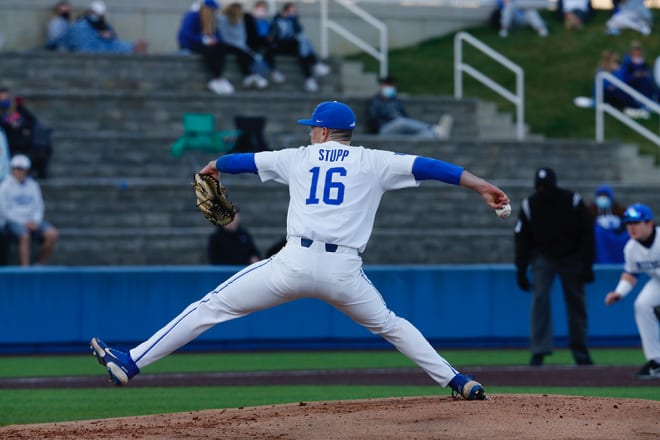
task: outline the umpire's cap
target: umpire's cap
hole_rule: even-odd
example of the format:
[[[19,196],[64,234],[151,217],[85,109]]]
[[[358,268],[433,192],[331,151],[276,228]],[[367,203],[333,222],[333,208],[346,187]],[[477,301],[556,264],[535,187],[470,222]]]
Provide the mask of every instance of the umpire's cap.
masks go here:
[[[553,169],[545,167],[536,170],[535,175],[535,187],[538,189],[540,186],[546,188],[553,188],[557,186],[557,180],[556,175]]]
[[[650,208],[646,205],[640,203],[636,203],[629,206],[626,210],[624,214],[623,223],[633,223],[653,220],[653,214]]]
[[[310,119],[303,119],[297,120],[298,124],[332,129],[347,130],[353,130],[356,126],[356,120],[353,110],[347,105],[337,101],[327,101],[319,104],[314,110]]]

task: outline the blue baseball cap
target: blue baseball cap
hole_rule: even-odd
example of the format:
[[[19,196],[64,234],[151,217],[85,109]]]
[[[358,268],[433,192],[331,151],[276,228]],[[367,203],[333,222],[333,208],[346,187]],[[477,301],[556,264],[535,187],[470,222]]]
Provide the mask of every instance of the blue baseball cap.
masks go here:
[[[204,6],[213,7],[211,8],[218,9],[219,7],[219,5],[217,1],[213,0],[204,0],[203,3]]]
[[[601,195],[605,195],[609,197],[610,199],[614,200],[614,194],[613,190],[610,185],[605,184],[601,184],[603,185],[598,186],[595,191],[594,193],[596,196]]]
[[[356,126],[356,121],[355,114],[349,106],[343,103],[336,101],[327,101],[319,104],[314,110],[311,118],[297,120],[298,124],[310,126],[314,126],[332,129],[347,130],[353,130]]]
[[[630,223],[653,220],[653,214],[650,208],[642,203],[637,203],[629,206],[626,210],[624,214],[623,223]]]

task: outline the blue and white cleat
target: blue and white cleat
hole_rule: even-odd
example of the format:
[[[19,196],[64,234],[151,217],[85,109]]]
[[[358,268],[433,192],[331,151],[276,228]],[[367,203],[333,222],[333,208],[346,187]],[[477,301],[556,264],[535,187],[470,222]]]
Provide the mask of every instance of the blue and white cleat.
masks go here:
[[[467,376],[458,373],[450,382],[449,385],[452,389],[452,397],[460,396],[467,400],[487,400],[484,388],[480,383]]]
[[[118,386],[126,385],[128,381],[140,372],[139,368],[131,358],[129,353],[110,347],[98,338],[92,338],[90,342],[90,348],[100,364],[107,368],[111,382]]]

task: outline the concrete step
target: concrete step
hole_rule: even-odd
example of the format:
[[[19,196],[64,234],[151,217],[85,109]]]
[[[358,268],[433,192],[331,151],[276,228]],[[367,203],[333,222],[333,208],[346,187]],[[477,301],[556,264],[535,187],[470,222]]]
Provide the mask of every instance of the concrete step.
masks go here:
[[[309,116],[314,108],[320,101],[337,99],[337,94],[310,94],[302,92],[252,91],[241,91],[229,96],[219,97],[206,92],[161,91],[157,92],[96,91],[82,92],[75,91],[61,92],[50,91],[46,92],[26,92],[22,94],[29,108],[45,122],[59,132],[68,133],[87,132],[100,130],[145,133],[176,133],[181,131],[183,113],[211,113],[215,115],[218,130],[234,129],[233,117],[238,115],[263,116],[267,119],[266,131],[278,133],[303,133],[304,129],[296,125],[295,120]],[[488,137],[488,132],[481,133],[476,122],[475,109],[478,101],[468,99],[457,101],[450,97],[411,97],[404,100],[411,115],[430,124],[436,123],[444,113],[449,113],[455,118],[451,137]],[[369,98],[341,97],[355,111],[358,122],[357,132],[365,132],[366,128],[361,122],[365,120]],[[509,123],[509,138],[515,138],[515,131]],[[502,121],[500,131],[506,132],[507,125]]]
[[[37,51],[28,53],[6,52],[0,53],[0,63],[3,67],[3,83],[18,93],[30,91],[132,91],[151,92],[173,90],[195,92],[207,92],[207,83],[211,78],[199,56],[178,54],[170,55],[161,55],[56,53],[45,51]],[[286,56],[277,57],[278,68],[289,80],[277,85],[271,82],[268,90],[283,91],[302,91],[302,74],[295,58]],[[327,62],[335,73],[318,79],[321,93],[335,93],[341,91],[341,67],[339,59],[331,58]],[[238,90],[242,89],[242,77],[234,59],[230,55],[226,65],[226,76]]]
[[[453,139],[445,141],[428,141],[412,140],[406,136],[392,137],[358,134],[354,138],[353,144],[437,158],[464,166],[471,171],[488,178],[525,179],[539,166],[548,166],[556,168],[561,180],[572,181],[580,180],[617,182],[629,174],[624,175],[621,164],[629,164],[618,160],[621,154],[629,154],[628,148],[622,153],[618,144],[573,140],[554,140],[536,141]],[[187,152],[180,158],[170,157],[170,146],[179,135],[151,135],[127,134],[114,132],[107,132],[63,134],[55,133],[55,152],[51,165],[51,175],[55,178],[76,176],[81,177],[133,178],[142,177],[187,177],[209,160],[217,158],[221,153]],[[309,142],[308,134],[271,133],[267,139],[275,149],[285,142],[289,146],[303,145]],[[653,166],[647,172],[653,174]]]

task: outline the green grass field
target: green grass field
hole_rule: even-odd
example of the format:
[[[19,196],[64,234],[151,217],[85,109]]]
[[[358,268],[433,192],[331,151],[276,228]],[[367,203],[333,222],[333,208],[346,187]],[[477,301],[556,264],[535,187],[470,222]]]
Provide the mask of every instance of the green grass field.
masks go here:
[[[544,16],[550,30],[550,37],[542,39],[532,29],[516,29],[505,39],[500,38],[495,30],[487,25],[465,30],[522,67],[525,73],[526,122],[533,132],[549,138],[595,139],[595,118],[593,109],[583,109],[572,105],[575,96],[591,96],[595,72],[602,49],[614,49],[622,55],[627,52],[633,39],[641,42],[651,68],[660,51],[660,41],[655,34],[644,36],[632,31],[625,31],[619,36],[605,35],[604,30],[610,11],[599,11],[595,19],[582,30],[569,32],[555,18],[551,12],[545,11]],[[439,94],[453,96],[454,92],[454,34],[426,41],[412,47],[394,50],[389,53],[389,73],[396,77],[399,91],[415,95]],[[514,90],[514,75],[467,44],[464,50],[464,61],[473,66],[509,89]],[[606,117],[606,139],[638,144],[644,153],[660,158],[660,149],[610,117]],[[464,97],[475,97],[497,103],[501,111],[515,113],[514,106],[486,87],[470,77],[464,77]],[[366,55],[350,57],[364,62],[367,71],[378,72],[378,65],[374,59]],[[658,119],[657,115],[642,124],[652,131],[658,133]],[[660,15],[656,13],[656,26]]]
[[[426,395],[448,395],[449,391],[436,386],[274,386],[138,388],[125,387],[119,388],[108,385],[108,388],[79,389],[0,390],[0,425],[50,422],[167,413],[218,408],[231,408],[306,401],[319,401]],[[252,371],[308,369],[365,368],[408,368],[414,365],[397,351],[367,351],[363,352],[304,352],[175,354],[147,367],[143,373],[161,373],[227,371]],[[105,381],[105,374],[91,355],[66,356],[12,356],[0,357],[0,378],[89,375],[99,375],[99,381]],[[489,393],[542,393],[660,400],[660,387],[592,388],[528,387],[500,387],[486,385]],[[525,365],[530,354],[525,350],[443,350],[442,354],[456,367],[499,365]],[[641,365],[644,361],[640,349],[594,349],[592,355],[598,365]],[[546,360],[548,365],[570,365],[572,360],[567,350],[558,350]]]

